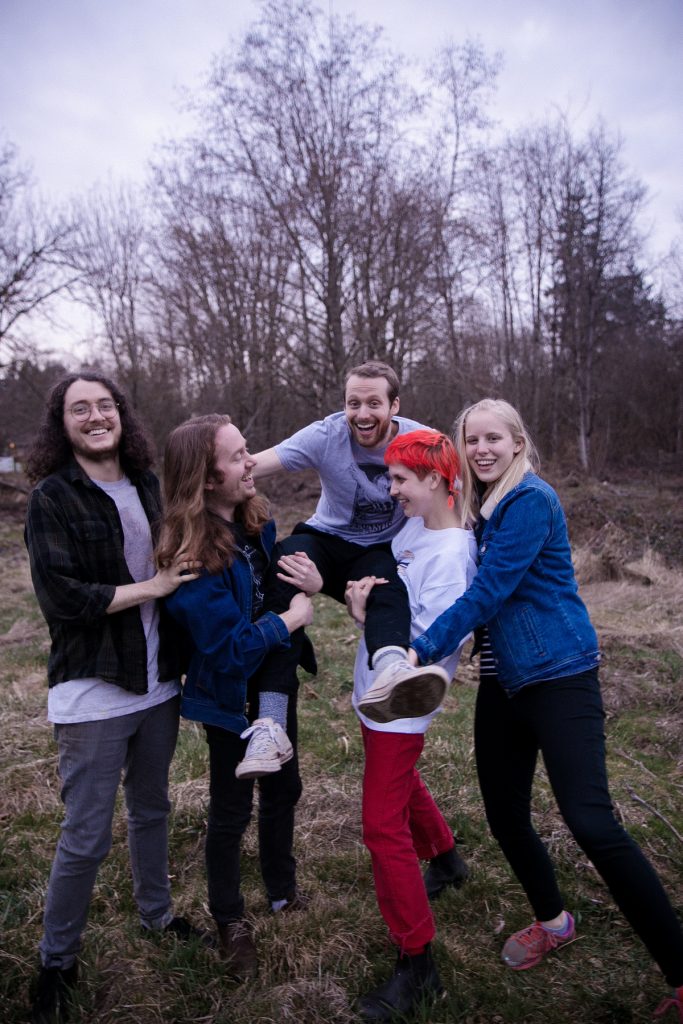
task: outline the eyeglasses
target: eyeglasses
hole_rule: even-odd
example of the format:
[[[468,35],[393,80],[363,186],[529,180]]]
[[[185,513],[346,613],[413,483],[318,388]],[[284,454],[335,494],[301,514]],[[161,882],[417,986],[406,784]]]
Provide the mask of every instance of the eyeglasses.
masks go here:
[[[118,412],[118,404],[112,398],[104,398],[92,403],[84,401],[77,402],[69,407],[68,412],[77,420],[85,420],[90,416],[92,408],[95,407],[100,414],[108,418],[116,416]]]

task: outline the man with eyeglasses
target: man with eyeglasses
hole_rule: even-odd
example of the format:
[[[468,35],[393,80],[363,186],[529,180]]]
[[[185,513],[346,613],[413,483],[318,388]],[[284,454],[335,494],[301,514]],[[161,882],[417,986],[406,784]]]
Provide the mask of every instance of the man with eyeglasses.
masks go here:
[[[35,485],[29,498],[25,535],[36,596],[50,631],[48,718],[54,725],[65,814],[49,880],[40,953],[42,965],[34,986],[32,1016],[34,1024],[68,1020],[71,993],[77,982],[77,960],[98,868],[111,848],[113,815],[119,782],[123,776],[134,892],[143,929],[187,939],[203,937],[185,918],[173,915],[168,874],[168,773],[177,738],[179,714],[179,670],[173,629],[159,600],[196,575],[197,564],[178,554],[170,568],[155,570],[152,537],[161,513],[160,484],[151,470],[152,448],[124,393],[109,379],[95,372],[66,376],[51,390],[44,418],[27,462],[28,479]]]

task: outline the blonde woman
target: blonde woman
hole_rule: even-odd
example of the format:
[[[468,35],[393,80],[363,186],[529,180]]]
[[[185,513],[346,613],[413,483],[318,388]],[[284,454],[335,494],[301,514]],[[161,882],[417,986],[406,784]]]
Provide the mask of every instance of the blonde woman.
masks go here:
[[[475,718],[475,746],[479,779],[489,825],[532,905],[535,922],[508,938],[502,950],[503,962],[514,971],[535,967],[545,955],[573,940],[575,933],[574,920],[564,906],[547,850],[531,825],[531,795],[536,762],[540,751],[562,816],[576,840],[606,882],[612,896],[660,968],[672,990],[657,1009],[656,1016],[683,1022],[683,933],[660,880],[644,854],[614,817],[605,764],[604,717],[598,680],[599,642],[578,591],[572,565],[565,518],[557,493],[537,475],[538,456],[517,410],[502,400],[485,399],[465,409],[458,419],[457,440],[462,459],[464,516],[476,522],[480,569],[470,588],[410,645],[414,663],[432,663],[454,651],[471,630],[479,627],[482,646],[481,675]]]

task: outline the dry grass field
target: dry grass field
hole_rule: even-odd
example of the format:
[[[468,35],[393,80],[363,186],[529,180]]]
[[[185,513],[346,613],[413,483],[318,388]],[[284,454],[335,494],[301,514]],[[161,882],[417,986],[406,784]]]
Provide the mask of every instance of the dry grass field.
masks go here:
[[[252,1024],[351,1024],[355,997],[384,978],[394,958],[374,901],[369,859],[360,839],[361,742],[349,699],[356,634],[339,606],[318,598],[313,634],[319,655],[320,675],[301,680],[301,741],[304,794],[299,808],[296,841],[301,886],[313,899],[306,914],[274,917],[268,913],[259,879],[255,831],[250,828],[244,847],[245,892],[261,956],[259,980],[239,986],[226,976],[214,952],[168,940],[150,941],[139,934],[131,891],[122,814],[117,815],[113,850],[100,873],[82,952],[82,988],[74,1021],[128,1024]],[[434,950],[449,995],[416,1019],[423,1024],[635,1024],[648,1021],[662,993],[662,980],[558,817],[541,767],[537,778],[536,819],[558,865],[562,888],[579,923],[577,940],[534,970],[518,975],[503,968],[498,957],[505,935],[530,921],[523,895],[486,830],[474,770],[471,731],[477,670],[463,659],[444,714],[429,733],[423,763],[424,775],[459,836],[472,876],[462,890],[447,893],[435,906],[438,934]],[[619,814],[654,862],[679,909],[683,911],[683,570],[680,551],[681,481],[658,487],[640,481],[617,487],[598,483],[562,488],[571,523],[582,590],[600,634],[604,651],[603,679],[613,798]],[[35,605],[21,535],[21,506],[7,503],[2,511],[0,604],[0,1020],[7,1023],[27,1020],[28,986],[36,967],[46,882],[61,816],[55,747],[45,715],[47,631]],[[202,849],[207,797],[206,751],[200,728],[184,722],[172,773],[173,812],[171,866],[177,911],[208,927]],[[286,509],[276,493],[276,513],[284,529],[310,504],[310,489],[303,483]]]

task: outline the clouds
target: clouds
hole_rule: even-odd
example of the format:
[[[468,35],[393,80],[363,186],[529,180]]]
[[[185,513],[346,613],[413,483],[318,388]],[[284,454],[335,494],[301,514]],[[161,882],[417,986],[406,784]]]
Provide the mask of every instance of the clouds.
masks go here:
[[[0,29],[4,42],[4,58],[0,66],[0,93],[3,97],[2,127],[34,169],[43,192],[59,198],[109,176],[140,178],[158,140],[182,130],[187,123],[177,108],[181,88],[194,88],[209,69],[211,56],[239,36],[259,8],[248,0],[121,0],[99,4],[87,0],[4,0],[0,5]],[[479,38],[490,52],[501,49],[505,56],[492,113],[508,129],[542,118],[558,107],[568,112],[572,124],[581,129],[602,115],[610,129],[622,131],[629,168],[645,180],[653,196],[652,211],[658,222],[657,243],[663,247],[674,232],[674,209],[681,200],[680,169],[683,164],[683,122],[680,99],[683,89],[680,52],[683,6],[679,0],[573,0],[478,0],[325,0],[337,14],[354,13],[359,19],[383,25],[389,42],[398,50],[424,58],[448,39]]]

